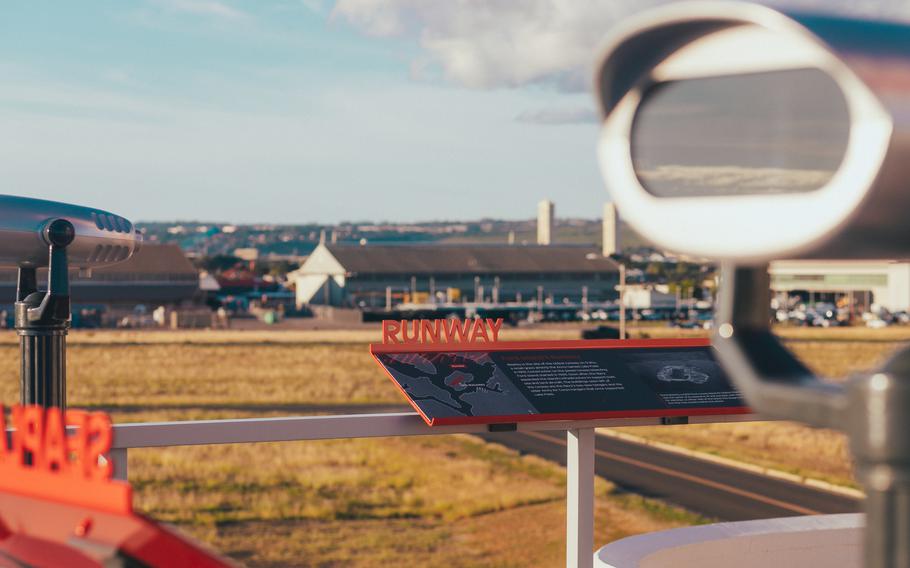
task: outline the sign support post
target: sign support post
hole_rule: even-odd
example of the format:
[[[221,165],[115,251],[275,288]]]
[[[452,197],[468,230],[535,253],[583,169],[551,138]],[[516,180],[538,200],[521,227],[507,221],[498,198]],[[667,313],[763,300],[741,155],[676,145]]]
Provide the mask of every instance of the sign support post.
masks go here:
[[[566,564],[567,568],[593,568],[594,531],[594,483],[595,431],[591,428],[567,430],[567,523]]]

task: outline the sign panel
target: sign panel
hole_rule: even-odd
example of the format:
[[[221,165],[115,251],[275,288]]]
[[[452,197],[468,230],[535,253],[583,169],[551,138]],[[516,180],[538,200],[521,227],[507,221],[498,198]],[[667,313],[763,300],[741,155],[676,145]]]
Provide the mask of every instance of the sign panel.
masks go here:
[[[10,409],[12,432],[7,431],[5,408],[0,404],[0,557],[0,566],[56,566],[79,567],[126,566],[164,566],[176,568],[228,568],[234,563],[219,557],[192,540],[133,511],[131,487],[128,483],[112,479],[113,463],[110,456],[113,434],[110,418],[105,413],[16,405]]]
[[[611,418],[739,414],[751,412],[716,360],[710,342],[705,339],[674,339],[670,340],[598,340],[443,344],[421,343],[371,345],[371,353],[416,410],[429,425],[484,423],[506,423],[537,420],[573,420]]]

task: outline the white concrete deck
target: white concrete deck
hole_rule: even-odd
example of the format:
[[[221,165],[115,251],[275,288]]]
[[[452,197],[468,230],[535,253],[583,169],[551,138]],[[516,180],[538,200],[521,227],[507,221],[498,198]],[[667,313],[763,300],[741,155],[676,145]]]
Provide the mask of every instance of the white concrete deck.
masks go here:
[[[803,568],[809,566],[861,568],[861,551],[864,521],[863,514],[841,514],[782,518],[778,519],[723,523],[676,529],[629,537],[606,545],[595,553],[595,566],[599,568],[728,568],[733,565],[739,568]]]

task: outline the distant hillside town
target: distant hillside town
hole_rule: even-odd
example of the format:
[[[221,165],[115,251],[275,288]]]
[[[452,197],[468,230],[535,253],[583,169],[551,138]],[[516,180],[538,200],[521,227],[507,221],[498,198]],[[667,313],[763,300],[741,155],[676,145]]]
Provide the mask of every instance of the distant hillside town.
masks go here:
[[[499,316],[516,325],[524,322],[617,320],[624,305],[630,319],[663,321],[686,327],[711,327],[718,273],[713,263],[656,249],[646,244],[619,219],[612,204],[605,204],[601,219],[558,218],[554,202],[539,202],[536,219],[409,223],[342,223],[334,225],[241,225],[203,222],[139,223],[145,240],[138,254],[120,265],[73,276],[74,327],[225,327],[253,321],[266,326],[302,317],[344,325],[391,318]],[[776,293],[768,315],[785,324],[826,326],[854,323],[877,326],[910,321],[910,262],[880,261],[822,263],[787,261],[772,265],[772,286]],[[15,287],[15,270],[0,270],[0,326],[10,325]]]

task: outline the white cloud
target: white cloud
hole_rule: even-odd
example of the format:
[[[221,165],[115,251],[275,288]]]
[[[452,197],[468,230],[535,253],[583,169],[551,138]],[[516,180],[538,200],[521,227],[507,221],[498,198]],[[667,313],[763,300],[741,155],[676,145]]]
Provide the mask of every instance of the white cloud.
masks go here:
[[[530,0],[523,2],[508,0],[459,0],[443,2],[426,2],[419,0],[339,0],[332,16],[344,19],[370,35],[385,36],[416,35],[432,61],[439,64],[446,79],[473,88],[488,88],[500,86],[515,86],[544,81],[553,82],[569,90],[584,90],[587,65],[606,28],[622,14],[628,12],[631,1],[627,0],[605,4],[575,0]],[[654,4],[655,0],[639,0],[635,6]]]
[[[416,36],[429,61],[438,65],[447,80],[472,88],[515,87],[546,82],[567,91],[585,91],[596,49],[609,29],[624,16],[661,3],[666,0],[450,0],[442,1],[410,0],[338,0],[332,17],[344,19],[367,34],[381,36]],[[854,0],[785,0],[776,3],[790,8],[837,10],[859,15],[888,18],[910,18],[910,3],[870,0],[858,2]]]
[[[560,207],[569,215],[584,216],[598,195],[599,174],[590,151],[592,139],[573,128],[529,128],[513,122],[517,109],[533,108],[542,102],[539,94],[525,91],[482,92],[358,76],[322,82],[317,90],[307,77],[262,76],[263,83],[245,80],[204,83],[213,97],[202,100],[101,83],[86,85],[38,76],[29,68],[0,64],[0,151],[0,179],[17,194],[105,207],[135,219],[201,218],[248,222],[293,222],[382,219],[475,218],[481,202],[485,215],[513,218],[533,215],[534,202],[552,194],[553,186],[566,189]]]
[[[241,20],[247,17],[246,13],[229,5],[227,3],[216,0],[156,0],[156,3],[169,11],[208,17],[212,17],[225,20]]]
[[[547,108],[530,111],[525,111],[516,116],[516,121],[530,124],[553,125],[594,123],[598,122],[598,114],[593,107],[567,107],[565,108]]]
[[[301,2],[305,8],[317,14],[322,14],[327,10],[326,4],[327,0],[301,0]]]

